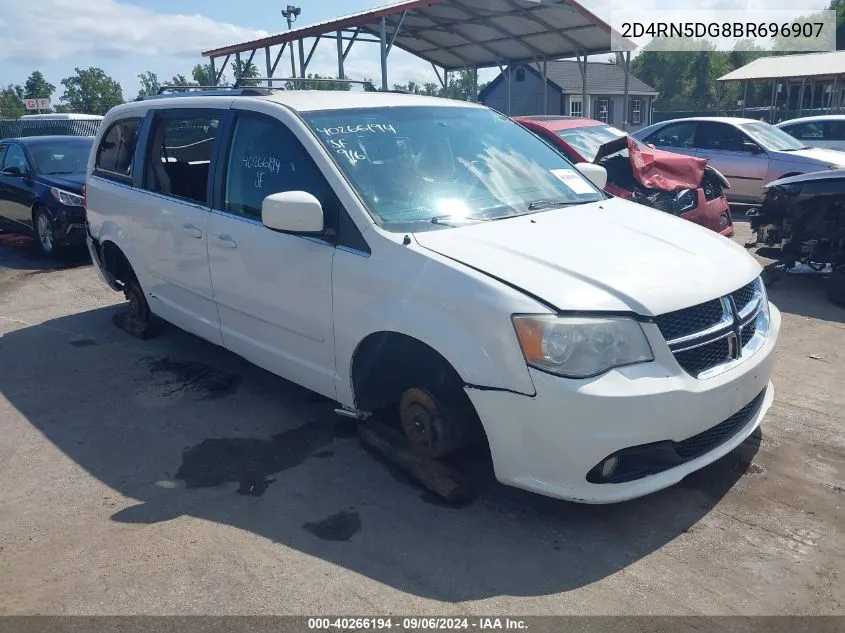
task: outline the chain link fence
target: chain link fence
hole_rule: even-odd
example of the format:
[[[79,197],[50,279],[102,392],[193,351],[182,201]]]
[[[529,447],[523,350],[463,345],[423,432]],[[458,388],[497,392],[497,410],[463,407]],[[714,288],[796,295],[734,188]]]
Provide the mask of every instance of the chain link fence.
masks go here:
[[[34,136],[54,135],[77,136],[92,136],[96,134],[101,122],[100,120],[11,120],[0,120],[0,139]]]

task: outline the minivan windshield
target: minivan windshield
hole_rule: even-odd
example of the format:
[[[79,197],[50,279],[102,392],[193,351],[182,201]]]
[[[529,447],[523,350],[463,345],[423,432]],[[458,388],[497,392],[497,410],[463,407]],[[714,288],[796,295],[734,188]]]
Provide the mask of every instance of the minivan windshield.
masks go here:
[[[390,231],[419,231],[433,228],[500,219],[517,215],[601,200],[605,195],[585,178],[556,150],[505,116],[485,108],[458,106],[401,106],[303,112],[303,117],[326,149],[334,158],[379,224]]]
[[[755,122],[753,123],[745,123],[740,125],[741,129],[764,148],[771,151],[794,151],[808,148],[805,144],[778,128],[764,122]]]

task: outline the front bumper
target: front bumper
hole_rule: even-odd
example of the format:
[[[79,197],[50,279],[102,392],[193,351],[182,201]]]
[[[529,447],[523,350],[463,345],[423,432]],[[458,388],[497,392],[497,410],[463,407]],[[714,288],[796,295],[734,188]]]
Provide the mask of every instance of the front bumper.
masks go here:
[[[709,464],[733,450],[757,428],[775,397],[770,380],[774,349],[781,321],[779,310],[771,304],[769,337],[757,352],[732,369],[708,379],[696,379],[682,371],[654,325],[643,326],[654,350],[655,361],[617,369],[593,379],[569,380],[530,369],[537,394],[532,397],[501,391],[466,388],[485,429],[497,478],[500,482],[549,496],[586,503],[612,503],[642,496],[675,484],[689,474]],[[618,483],[591,483],[586,477],[604,458],[625,449],[653,443],[683,442],[731,418],[760,395],[760,399],[742,425],[704,454],[657,473]]]

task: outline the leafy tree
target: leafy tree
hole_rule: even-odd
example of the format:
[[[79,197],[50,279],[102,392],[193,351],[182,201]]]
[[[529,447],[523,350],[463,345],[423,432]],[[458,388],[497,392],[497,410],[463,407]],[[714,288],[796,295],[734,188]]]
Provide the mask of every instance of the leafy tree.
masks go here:
[[[197,85],[204,86],[210,86],[214,85],[212,69],[210,62],[209,64],[197,64],[192,70],[191,74]],[[225,74],[220,77],[219,85],[225,85],[229,84]]]
[[[186,87],[192,85],[183,74],[175,74],[168,84],[168,85],[173,86]]]
[[[422,90],[422,94],[428,96],[439,96],[441,90],[441,86],[436,83],[432,82],[428,82],[423,85]]]
[[[19,119],[25,112],[25,107],[23,102],[24,94],[24,89],[18,85],[9,84],[7,87],[0,90],[0,117],[7,119]]]
[[[237,82],[238,78],[242,79],[241,84],[245,86],[250,85],[256,85],[260,82],[254,81],[250,81],[250,79],[259,76],[258,68],[252,63],[241,60],[240,62],[236,61],[233,65],[234,75]]]
[[[110,77],[100,68],[91,67],[87,69],[74,68],[76,74],[62,80],[62,84],[66,89],[60,100],[69,106],[73,112],[101,115],[105,114],[109,109],[123,102],[122,88],[119,83]]]
[[[24,98],[50,98],[55,91],[56,87],[52,84],[46,81],[42,73],[36,70],[29,77],[26,81],[24,87]]]
[[[138,78],[141,83],[141,88],[138,94],[138,98],[157,94],[161,86],[157,74],[150,71],[147,71],[138,75]]]

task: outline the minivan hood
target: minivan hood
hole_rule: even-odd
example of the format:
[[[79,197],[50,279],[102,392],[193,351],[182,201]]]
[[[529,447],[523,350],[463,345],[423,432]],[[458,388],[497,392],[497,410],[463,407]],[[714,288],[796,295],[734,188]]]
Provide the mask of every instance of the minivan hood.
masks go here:
[[[735,291],[759,275],[762,268],[743,248],[729,239],[693,223],[616,197],[599,202],[453,228],[416,233],[414,238],[423,247],[488,274],[538,298],[561,311],[632,311],[645,316],[654,316],[700,303]]]
[[[804,160],[808,159],[813,161],[840,166],[845,166],[845,152],[821,148],[809,147],[811,148],[787,152],[779,152],[781,156],[786,158]]]

